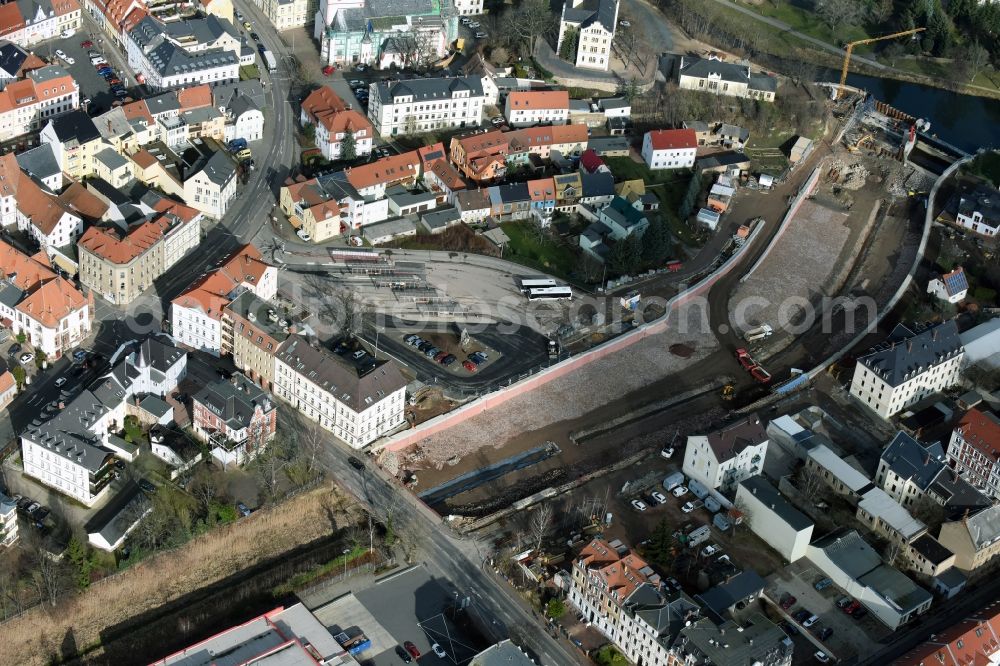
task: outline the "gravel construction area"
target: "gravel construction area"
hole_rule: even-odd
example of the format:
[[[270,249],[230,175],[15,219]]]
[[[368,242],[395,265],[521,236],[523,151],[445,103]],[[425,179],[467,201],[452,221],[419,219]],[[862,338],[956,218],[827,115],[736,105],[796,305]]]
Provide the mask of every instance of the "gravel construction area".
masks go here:
[[[807,200],[773,247],[765,262],[737,289],[731,302],[731,312],[735,317],[735,324],[742,329],[766,322],[776,328],[784,324],[795,323],[804,298],[811,301],[825,292],[824,288],[837,265],[837,260],[851,233],[848,214]]]
[[[539,444],[530,434],[559,423],[595,414],[610,403],[631,393],[641,391],[657,381],[695,367],[719,347],[715,337],[702,331],[700,310],[693,309],[687,313],[692,320],[687,329],[690,333],[678,333],[675,325],[667,332],[648,337],[625,349],[596,360],[572,373],[555,379],[539,388],[519,396],[425,440],[408,452],[402,463],[406,468],[426,470],[420,473],[422,489],[469,470],[498,461]],[[693,353],[686,359],[670,352],[671,345],[680,342],[691,348]],[[383,460],[387,467],[394,468],[399,460]],[[516,438],[516,445],[505,447],[508,442]],[[691,388],[678,386],[678,394]],[[385,452],[383,456],[395,458],[396,454]],[[655,399],[666,399],[669,395],[657,395]],[[549,405],[548,409],[539,409],[538,405]],[[448,467],[442,474],[433,472]],[[611,418],[620,414],[607,414]]]

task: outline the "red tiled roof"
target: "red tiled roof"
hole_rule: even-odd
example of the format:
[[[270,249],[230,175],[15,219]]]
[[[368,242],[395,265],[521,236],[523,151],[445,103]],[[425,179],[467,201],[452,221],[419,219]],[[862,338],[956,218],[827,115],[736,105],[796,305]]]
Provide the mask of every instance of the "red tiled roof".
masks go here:
[[[893,666],[985,666],[995,663],[1000,651],[1000,606],[994,603],[968,619],[960,621],[936,635],[932,635],[930,639],[893,662]]]
[[[533,180],[529,180],[526,184],[528,188],[529,194],[532,201],[549,201],[555,199],[555,185],[552,177]]]
[[[994,414],[974,408],[965,413],[956,427],[962,434],[963,439],[972,447],[994,461],[1000,461],[1000,420]]]
[[[0,6],[0,35],[6,35],[17,31],[21,29],[25,26],[25,21],[16,2],[10,2]]]
[[[682,149],[697,148],[697,139],[695,129],[674,129],[672,130],[654,130],[649,132],[652,148],[656,150]]]
[[[569,93],[565,90],[557,90],[555,91],[514,91],[508,94],[508,105],[513,110],[569,109]]]
[[[58,326],[60,320],[84,306],[93,303],[93,295],[85,296],[74,286],[62,277],[56,278],[43,284],[16,305],[17,310],[51,328]]]
[[[234,253],[218,268],[194,284],[185,292],[172,301],[180,307],[197,308],[213,319],[220,319],[223,308],[230,302],[228,296],[240,284],[248,283],[255,285],[259,283],[266,270],[270,267],[255,246],[247,244],[243,246]]]
[[[170,222],[163,215],[133,227],[125,235],[119,235],[114,229],[92,226],[86,230],[78,243],[80,247],[109,262],[119,265],[127,264],[147,251],[163,238],[170,226]]]
[[[196,86],[182,89],[178,91],[177,96],[180,107],[185,110],[188,110],[212,105],[212,95],[211,88],[208,84],[204,84]]]
[[[388,156],[367,164],[351,168],[346,170],[347,179],[355,189],[361,190],[379,184],[389,185],[417,177],[419,173],[420,162],[417,150],[401,154]]]

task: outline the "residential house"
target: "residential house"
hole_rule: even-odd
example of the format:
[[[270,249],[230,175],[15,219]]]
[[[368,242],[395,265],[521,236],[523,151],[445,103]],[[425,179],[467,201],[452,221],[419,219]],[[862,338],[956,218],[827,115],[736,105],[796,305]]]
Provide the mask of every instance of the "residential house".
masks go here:
[[[530,91],[515,91],[508,94],[505,102],[504,113],[509,125],[515,128],[542,124],[563,125],[568,122],[569,114],[569,93],[565,90],[534,90]]]
[[[1,41],[0,46],[0,88],[25,76],[28,71],[44,67],[48,64],[38,56],[23,48],[8,41]]]
[[[744,128],[726,123],[720,123],[713,133],[713,137],[715,142],[727,148],[734,149],[741,149],[748,143],[750,135],[749,130]]]
[[[461,175],[448,159],[446,151],[442,143],[438,143],[418,149],[418,153],[422,162],[421,169],[423,182],[427,189],[438,194],[438,203],[454,203],[456,192],[465,189],[466,184]]]
[[[18,528],[17,505],[15,501],[11,498],[0,492],[0,546],[7,547],[13,546],[17,541],[19,537]]]
[[[887,493],[880,488],[872,488],[865,493],[858,503],[856,517],[872,531],[904,547],[926,533],[926,525],[914,516]]]
[[[579,124],[559,125],[531,127],[514,130],[504,133],[509,142],[507,160],[509,164],[519,164],[528,163],[531,156],[536,156],[541,159],[549,159],[553,151],[557,151],[564,156],[579,155],[587,148],[588,134],[586,126]]]
[[[259,80],[251,79],[227,84],[216,84],[211,87],[212,103],[225,116],[226,122],[224,134],[225,141],[242,138],[249,142],[258,141],[263,137],[264,121],[263,110],[266,104],[263,88]]]
[[[574,212],[582,194],[582,179],[579,171],[565,174],[558,174],[553,177],[556,199],[556,210],[563,212]]]
[[[49,66],[29,71],[25,78],[8,83],[0,92],[0,141],[8,141],[41,128],[44,123],[55,117],[78,109],[80,100],[78,83],[60,66]],[[7,7],[16,6],[9,3]]]
[[[655,193],[646,189],[644,181],[640,179],[634,179],[620,182],[615,185],[615,191],[617,195],[623,198],[630,204],[638,210],[645,212],[655,211],[659,209],[659,200]]]
[[[313,21],[318,5],[317,0],[254,0],[254,3],[269,20],[278,31],[285,31],[290,29],[304,27]]]
[[[607,118],[631,118],[631,102],[624,97],[612,97],[610,98],[603,98],[598,100],[597,105]]]
[[[527,183],[504,183],[506,184],[491,186],[487,190],[491,206],[490,215],[496,219],[505,221],[512,220],[526,219],[531,216],[532,200]]]
[[[477,184],[486,184],[502,178],[506,173],[506,159],[509,149],[509,138],[499,130],[484,131],[452,137],[449,152],[450,158],[454,164],[465,177]]]
[[[223,310],[241,291],[249,291],[265,302],[273,300],[277,290],[277,268],[265,262],[260,252],[252,245],[244,245],[233,253],[217,268],[195,282],[184,292],[172,301],[170,314],[171,330],[173,337],[178,344],[217,356],[221,356],[223,345]]]
[[[40,133],[39,140],[50,145],[64,173],[77,180],[93,175],[95,171],[94,159],[98,152],[109,146],[104,142],[93,121],[87,114],[79,110],[74,110],[56,117],[49,121]]]
[[[93,163],[93,175],[107,182],[116,189],[123,189],[133,178],[132,162],[110,147],[105,147],[94,156]]]
[[[1000,230],[1000,193],[990,187],[979,187],[961,196],[959,202],[956,217],[956,224],[973,232],[988,237],[995,237]]]
[[[931,594],[894,568],[884,563],[874,549],[861,538],[857,531],[842,529],[833,532],[813,542],[808,548],[808,557],[818,571],[830,578],[837,587],[858,601],[886,626],[895,631],[929,609],[932,602]]]
[[[608,229],[601,235],[618,241],[636,234],[641,239],[649,225],[649,221],[643,213],[631,205],[623,198],[616,195],[608,205],[598,210],[598,222]]]
[[[174,389],[186,373],[186,353],[168,343],[156,338],[147,338],[132,348],[109,372],[51,416],[37,425],[33,424],[20,434],[24,474],[90,507],[96,503],[106,494],[115,475],[113,464],[116,456],[132,461],[139,449],[116,434],[122,427],[135,399],[146,394],[164,396]]]
[[[330,632],[303,604],[297,603],[287,607],[280,607],[216,634],[191,646],[153,662],[151,666],[175,666],[198,658],[202,655],[238,655],[245,663],[278,662],[285,664],[320,664],[324,666],[347,666],[353,659]]]
[[[530,180],[526,183],[529,193],[530,199],[531,213],[543,227],[548,226],[553,216],[556,202],[556,193],[553,177],[541,178],[543,179]]]
[[[580,169],[587,174],[592,174],[601,172],[606,173],[611,173],[609,169],[602,158],[593,150],[588,148],[580,155]]]
[[[689,168],[694,166],[697,149],[697,142],[695,131],[690,129],[680,129],[676,130],[651,130],[644,135],[641,154],[648,167],[653,170]]]
[[[818,444],[806,453],[805,464],[807,469],[815,474],[838,495],[845,496],[855,504],[862,496],[875,486],[866,475],[844,460],[824,444]]]
[[[488,190],[482,189],[468,189],[457,192],[455,198],[455,207],[459,211],[463,223],[468,224],[476,224],[484,222],[490,215],[492,209],[488,192]]]
[[[388,156],[372,162],[347,169],[343,172],[347,181],[356,189],[357,193],[366,198],[379,199],[385,196],[385,190],[393,185],[399,184],[409,187],[414,186],[420,176],[421,161],[416,150],[400,154]]]
[[[712,127],[707,123],[703,121],[691,120],[682,122],[682,128],[694,130],[698,146],[704,146],[710,144],[713,139],[713,134]]]
[[[728,617],[737,611],[747,607],[751,607],[760,597],[766,585],[764,580],[754,569],[747,569],[700,594],[695,597],[705,610],[708,617],[718,624],[724,623]]]
[[[36,48],[41,42],[59,38],[63,33],[78,31],[81,27],[81,7],[78,0],[23,0],[6,3],[0,14],[0,38],[26,49]]]
[[[742,480],[761,474],[767,450],[768,437],[758,416],[752,415],[743,420],[706,435],[692,435],[688,437],[682,470],[689,478],[697,480],[710,489],[717,489],[724,493],[733,492]]]
[[[0,373],[0,409],[10,404],[17,395],[19,388],[11,370],[7,369]]]
[[[360,366],[317,345],[313,346],[303,337],[293,334],[279,349],[275,359],[274,394],[353,448],[360,449],[404,424],[404,403],[406,380],[393,360],[381,360]]]
[[[402,81],[380,81],[372,84],[368,110],[368,116],[377,133],[382,137],[413,134],[444,129],[474,127],[479,126],[485,101],[482,78],[477,76],[416,78]]]
[[[236,196],[237,180],[236,166],[230,156],[221,150],[217,150],[194,167],[193,173],[183,181],[184,201],[210,218],[221,220],[226,214],[233,200]]]
[[[82,231],[83,223],[82,217],[69,202],[70,194],[78,192],[76,187],[66,196],[56,196],[19,169],[13,152],[0,157],[0,175],[3,179],[0,183],[0,218],[6,228],[13,225],[36,241],[46,254],[51,257],[58,248],[63,248],[74,243]]]
[[[883,418],[887,419],[931,394],[949,388],[958,382],[962,359],[964,353],[955,321],[951,320],[939,324],[911,329],[898,324],[889,339],[864,356],[860,356],[850,389],[851,394]]]
[[[631,152],[630,138],[622,136],[610,136],[606,137],[590,137],[586,143],[586,148],[594,150],[600,157],[627,157]]]
[[[580,189],[579,203],[598,208],[610,204],[615,197],[615,184],[613,174],[601,171],[591,174],[581,171],[580,178]]]
[[[21,171],[50,192],[58,192],[62,190],[64,182],[63,173],[52,146],[48,144],[42,144],[34,148],[16,154],[16,161]]]
[[[350,159],[370,154],[372,149],[373,131],[372,125],[364,115],[346,105],[329,86],[323,85],[308,95],[301,105],[301,122],[304,127],[311,125],[315,128],[315,142],[326,160]],[[348,141],[348,151],[345,155],[345,141]],[[348,135],[352,138],[347,140]]]
[[[234,365],[250,379],[267,390],[272,390],[275,374],[275,356],[281,346],[289,337],[293,331],[291,320],[273,304],[258,297],[253,291],[244,290],[223,307],[222,324],[222,355],[232,355]]]
[[[947,521],[941,525],[938,539],[942,545],[956,554],[955,566],[962,571],[970,572],[992,563],[1000,551],[1000,505],[995,505],[976,513],[964,516],[960,519]]]
[[[43,351],[49,359],[57,359],[80,344],[90,335],[94,313],[93,294],[85,295],[70,282],[58,275],[44,255],[40,253],[30,257],[5,242],[0,241],[0,266],[3,282],[0,286],[0,321],[16,335],[23,334],[34,349]],[[10,380],[4,380],[2,390],[4,398],[9,398]]]
[[[300,229],[316,243],[324,242],[346,231],[345,218],[346,210],[342,210],[337,199],[324,189],[319,178],[288,184],[281,188],[280,202],[282,210],[288,217],[293,227]]]
[[[959,266],[949,273],[932,278],[928,283],[927,292],[940,299],[952,304],[957,304],[965,299],[969,286],[963,268]]]
[[[702,91],[722,95],[754,99],[763,101],[774,102],[777,88],[777,77],[763,72],[753,72],[751,66],[725,62],[716,57],[702,58],[695,56],[681,56],[678,71],[678,85],[681,89]]]
[[[949,466],[944,449],[939,442],[924,444],[904,432],[899,432],[884,450],[880,459],[875,479],[876,484],[898,502],[909,509],[920,506],[923,502],[930,502],[944,507],[946,515],[952,516],[984,508],[992,504],[991,500],[975,488],[954,469]]]
[[[120,305],[128,304],[154,285],[154,281],[201,243],[200,224],[203,216],[197,210],[175,203],[157,214],[123,227],[118,225],[89,227],[80,239],[78,249],[81,283],[100,294],[110,302]]]
[[[1000,604],[994,601],[979,610],[930,636],[927,640],[892,662],[892,666],[965,666],[969,664],[993,664],[1000,663]]]
[[[947,457],[950,464],[966,480],[994,499],[1000,498],[1000,419],[993,413],[984,409],[972,408],[965,413],[953,431],[947,450]]]
[[[559,26],[556,53],[561,53],[564,40],[569,40],[575,45],[574,63],[577,68],[605,71],[609,69],[612,57],[612,48],[618,24],[619,0],[570,0],[563,5]]]
[[[110,501],[93,515],[84,526],[88,539],[88,543],[94,548],[111,553],[121,547],[127,537],[153,509],[152,502],[133,480],[126,483],[124,488]]]
[[[790,503],[769,483],[760,476],[753,476],[740,482],[737,488],[735,504],[745,514],[744,521],[748,522],[750,529],[783,557],[786,561],[793,562],[805,556],[812,537],[814,526],[813,522]]]
[[[276,433],[276,405],[272,397],[253,382],[240,373],[236,373],[228,380],[220,379],[203,387],[192,397],[193,411],[192,426],[197,437],[211,446],[213,458],[225,468],[231,465],[241,465],[255,458],[267,445]]]
[[[704,617],[684,626],[678,633],[671,650],[671,660],[667,666],[736,666],[762,664],[770,666],[792,666],[793,644],[781,628],[759,612],[751,612],[738,619],[732,619],[719,623],[710,617]]]

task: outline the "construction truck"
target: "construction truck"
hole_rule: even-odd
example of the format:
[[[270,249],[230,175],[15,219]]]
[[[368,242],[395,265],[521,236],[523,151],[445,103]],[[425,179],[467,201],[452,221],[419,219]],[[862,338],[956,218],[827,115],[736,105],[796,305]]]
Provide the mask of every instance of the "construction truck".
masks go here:
[[[768,337],[773,334],[773,329],[768,324],[764,324],[746,332],[744,335],[744,339],[748,342],[753,342]]]

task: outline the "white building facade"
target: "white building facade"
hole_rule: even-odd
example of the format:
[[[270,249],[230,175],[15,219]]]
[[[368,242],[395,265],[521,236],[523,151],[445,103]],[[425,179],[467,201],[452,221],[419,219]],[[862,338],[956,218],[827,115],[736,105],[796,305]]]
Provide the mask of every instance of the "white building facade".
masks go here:
[[[752,416],[740,422],[706,435],[688,436],[682,470],[687,476],[700,482],[708,488],[725,492],[733,491],[742,480],[761,474],[768,445],[767,434],[758,417]]]
[[[372,83],[368,115],[376,133],[383,137],[408,134],[453,128],[476,127],[481,123],[485,97],[481,76],[416,79],[401,81]]]
[[[697,150],[697,143],[696,132],[692,129],[680,129],[676,130],[655,130],[645,133],[643,140],[641,154],[647,165],[652,170],[691,168],[694,166]]]

